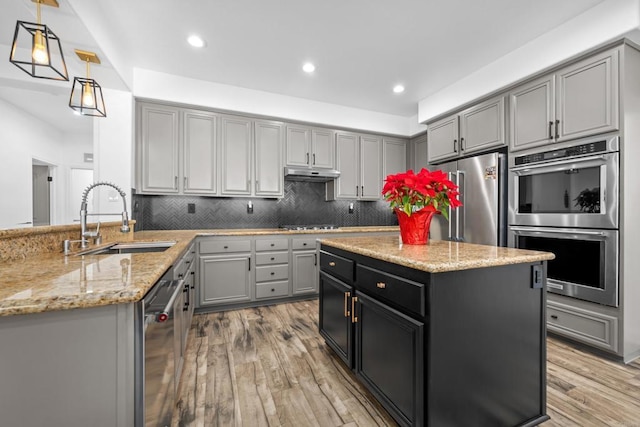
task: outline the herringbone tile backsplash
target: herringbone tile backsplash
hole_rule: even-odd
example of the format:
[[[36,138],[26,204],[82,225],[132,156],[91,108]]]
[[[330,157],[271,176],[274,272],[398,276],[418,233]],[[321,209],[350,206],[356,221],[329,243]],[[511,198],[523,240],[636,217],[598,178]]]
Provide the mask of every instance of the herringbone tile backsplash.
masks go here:
[[[165,196],[133,195],[133,217],[136,221],[136,231],[149,230],[176,229],[252,228],[274,228],[284,225],[308,225],[331,224],[339,226],[397,225],[397,219],[385,201],[363,202],[354,201],[354,214],[348,214],[349,201],[325,201],[325,184],[309,182],[285,181],[284,197],[279,199],[202,197],[190,196]],[[250,199],[254,207],[252,215],[247,212],[247,204]],[[195,204],[195,214],[188,213],[188,204]]]

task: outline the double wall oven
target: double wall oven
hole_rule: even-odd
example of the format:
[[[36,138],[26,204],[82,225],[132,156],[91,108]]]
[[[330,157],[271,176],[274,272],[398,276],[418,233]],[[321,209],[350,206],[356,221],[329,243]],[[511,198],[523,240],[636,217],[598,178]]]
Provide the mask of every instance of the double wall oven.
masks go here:
[[[557,257],[548,263],[547,279],[548,291],[609,306],[618,306],[619,196],[619,136],[610,136],[578,141],[571,145],[551,150],[531,152],[509,158],[509,245],[520,248],[553,252]]]

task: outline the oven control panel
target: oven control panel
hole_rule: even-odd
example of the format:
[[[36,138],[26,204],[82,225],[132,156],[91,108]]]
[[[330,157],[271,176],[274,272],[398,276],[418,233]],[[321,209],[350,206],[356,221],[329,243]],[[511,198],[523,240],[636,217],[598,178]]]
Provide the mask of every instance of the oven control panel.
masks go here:
[[[579,145],[571,147],[527,155],[515,157],[515,165],[521,165],[559,159],[574,157],[607,151],[607,144],[605,140]]]

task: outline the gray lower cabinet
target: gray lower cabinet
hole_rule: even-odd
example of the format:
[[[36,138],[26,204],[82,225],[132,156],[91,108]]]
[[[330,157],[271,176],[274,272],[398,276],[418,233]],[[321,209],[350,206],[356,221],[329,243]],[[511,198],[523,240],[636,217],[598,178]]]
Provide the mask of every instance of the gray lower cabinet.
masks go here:
[[[255,285],[255,298],[258,299],[285,297],[289,295],[289,239],[285,237],[272,236],[267,238],[256,238],[255,244],[256,254]]]
[[[199,306],[247,302],[251,300],[252,268],[252,247],[250,239],[223,240],[215,239],[206,239],[199,242]]]
[[[316,239],[321,236],[310,236],[306,237],[292,238],[292,255],[291,259],[292,271],[292,295],[313,294],[318,294],[318,261],[316,249]]]

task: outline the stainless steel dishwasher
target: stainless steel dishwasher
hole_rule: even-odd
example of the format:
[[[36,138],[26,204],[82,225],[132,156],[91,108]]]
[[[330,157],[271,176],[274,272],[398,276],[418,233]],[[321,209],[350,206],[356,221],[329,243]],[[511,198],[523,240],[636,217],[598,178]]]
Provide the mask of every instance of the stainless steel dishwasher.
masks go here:
[[[180,336],[175,336],[176,327],[175,322],[180,320],[183,307],[183,280],[167,280],[163,278],[154,286],[136,306],[135,314],[136,328],[135,372],[135,427],[161,427],[170,426],[175,404],[176,392],[175,376],[176,348],[175,344],[176,340],[180,340]],[[170,271],[163,277],[170,277]]]

